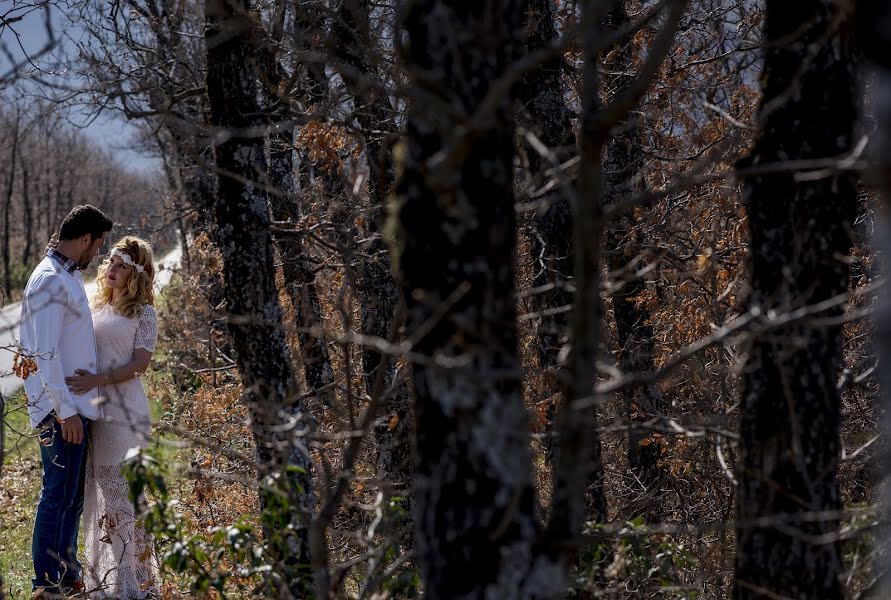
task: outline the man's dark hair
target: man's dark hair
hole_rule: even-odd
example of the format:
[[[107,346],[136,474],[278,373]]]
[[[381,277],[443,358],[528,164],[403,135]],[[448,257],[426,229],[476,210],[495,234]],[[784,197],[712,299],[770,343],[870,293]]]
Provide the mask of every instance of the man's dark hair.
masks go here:
[[[78,205],[72,209],[62,222],[59,233],[60,240],[73,240],[89,234],[93,240],[97,239],[107,232],[111,231],[113,223],[107,215],[97,208],[91,205]]]

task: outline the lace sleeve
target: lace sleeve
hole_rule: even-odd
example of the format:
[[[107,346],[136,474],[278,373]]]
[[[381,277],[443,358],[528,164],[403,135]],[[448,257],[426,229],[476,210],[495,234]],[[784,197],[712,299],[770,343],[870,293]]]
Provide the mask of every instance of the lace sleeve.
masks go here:
[[[141,348],[154,353],[158,333],[157,328],[157,317],[154,307],[150,305],[145,305],[142,312],[138,318],[137,330],[135,338],[134,349]]]

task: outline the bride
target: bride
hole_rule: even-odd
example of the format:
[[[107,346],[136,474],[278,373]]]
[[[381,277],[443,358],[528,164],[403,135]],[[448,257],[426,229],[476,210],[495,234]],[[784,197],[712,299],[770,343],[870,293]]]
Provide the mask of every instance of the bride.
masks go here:
[[[114,245],[106,262],[100,266],[97,278],[97,291],[90,303],[97,347],[98,365],[97,373],[80,370],[66,382],[72,391],[80,393],[97,387],[103,400],[104,417],[94,422],[89,444],[86,468],[83,521],[85,554],[84,575],[86,590],[92,598],[141,599],[158,596],[158,566],[151,538],[137,521],[139,517],[129,497],[129,488],[120,468],[129,449],[148,446],[151,430],[151,420],[146,393],[139,377],[148,368],[157,338],[157,322],[153,302],[154,269],[152,251],[148,243],[138,237],[126,236]],[[145,506],[144,495],[137,504]]]

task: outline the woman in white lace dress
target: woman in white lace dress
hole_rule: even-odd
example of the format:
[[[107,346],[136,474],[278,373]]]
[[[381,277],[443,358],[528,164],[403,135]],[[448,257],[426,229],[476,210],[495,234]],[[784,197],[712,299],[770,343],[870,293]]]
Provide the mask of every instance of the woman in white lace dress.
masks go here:
[[[129,486],[121,471],[121,464],[131,448],[144,448],[150,443],[151,423],[148,401],[140,376],[149,365],[157,337],[157,324],[152,292],[154,273],[151,247],[142,239],[127,236],[115,244],[106,263],[101,265],[97,279],[98,289],[91,303],[98,358],[97,374],[81,371],[67,381],[73,390],[98,388],[103,399],[104,418],[93,422],[87,460],[84,508],[82,524],[85,548],[84,573],[86,588],[91,598],[140,599],[157,596],[158,587],[158,566],[151,538],[140,525],[133,504],[129,499]],[[140,505],[145,506],[145,498],[140,498]]]

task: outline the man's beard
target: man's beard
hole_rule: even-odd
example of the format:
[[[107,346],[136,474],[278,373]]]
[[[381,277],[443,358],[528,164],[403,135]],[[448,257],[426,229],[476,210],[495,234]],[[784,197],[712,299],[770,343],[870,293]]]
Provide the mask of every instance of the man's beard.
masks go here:
[[[82,271],[87,269],[92,261],[91,257],[86,258],[81,258],[77,263],[77,269]]]

